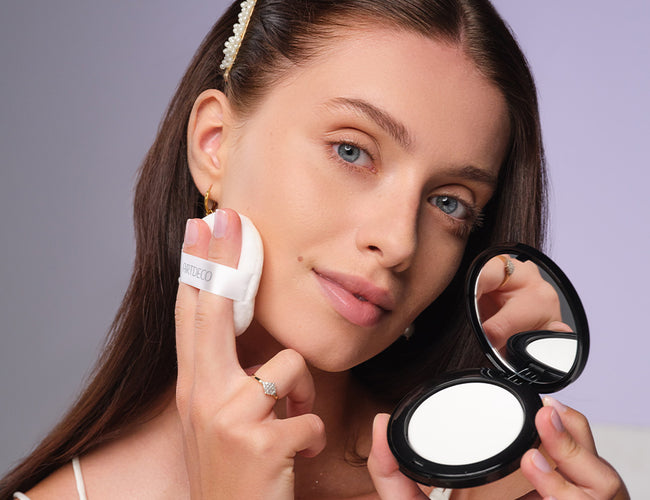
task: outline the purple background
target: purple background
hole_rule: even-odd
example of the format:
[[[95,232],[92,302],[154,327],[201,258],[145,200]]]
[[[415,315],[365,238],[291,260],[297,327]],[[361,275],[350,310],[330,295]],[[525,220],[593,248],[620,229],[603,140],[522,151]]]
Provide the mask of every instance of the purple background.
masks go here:
[[[224,2],[193,1],[89,2],[78,0],[4,1],[0,13],[0,162],[0,217],[2,232],[0,279],[0,473],[31,448],[69,406],[93,363],[129,278],[134,249],[131,219],[132,187],[136,169],[155,135],[158,122],[191,55],[224,6]],[[614,3],[602,0],[501,0],[494,2],[516,32],[537,77],[552,186],[551,255],[570,276],[584,301],[592,331],[591,359],[582,377],[559,397],[584,411],[593,422],[650,426],[647,353],[650,349],[645,314],[650,307],[648,287],[650,246],[648,186],[648,143],[650,139],[650,34],[650,3],[640,0]]]

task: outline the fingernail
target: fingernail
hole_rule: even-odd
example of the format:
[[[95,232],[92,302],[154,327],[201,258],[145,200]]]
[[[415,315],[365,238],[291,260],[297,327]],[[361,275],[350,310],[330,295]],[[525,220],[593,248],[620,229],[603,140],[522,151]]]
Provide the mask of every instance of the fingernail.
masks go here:
[[[550,406],[556,409],[559,413],[564,413],[567,409],[567,407],[552,397],[550,396],[544,396],[543,398],[543,402],[544,406]]]
[[[196,224],[196,221],[192,219],[187,219],[184,237],[184,246],[190,246],[194,245],[197,241],[198,237],[198,228]]]
[[[565,429],[562,422],[560,417],[556,409],[554,407],[551,413],[551,420],[553,425],[558,432],[563,432]]]
[[[213,238],[221,238],[225,235],[228,223],[228,214],[223,210],[219,209],[215,211],[214,225],[213,228]]]
[[[537,450],[535,450],[532,455],[532,461],[536,468],[542,472],[547,473],[551,472],[552,470],[549,464],[543,455]]]

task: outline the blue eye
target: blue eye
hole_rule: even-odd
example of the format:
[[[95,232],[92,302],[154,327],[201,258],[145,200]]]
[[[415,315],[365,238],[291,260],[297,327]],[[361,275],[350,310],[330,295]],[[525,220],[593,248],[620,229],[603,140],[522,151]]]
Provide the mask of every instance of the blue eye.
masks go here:
[[[339,144],[337,150],[338,155],[344,160],[348,162],[353,163],[357,161],[361,157],[362,151],[360,148],[350,144]]]
[[[336,154],[346,165],[348,164],[357,167],[362,167],[373,171],[373,158],[365,149],[348,142],[338,143],[332,144],[333,150]]]
[[[433,204],[446,214],[458,219],[466,219],[470,217],[470,212],[464,204],[455,198],[443,195],[434,196],[430,199]]]

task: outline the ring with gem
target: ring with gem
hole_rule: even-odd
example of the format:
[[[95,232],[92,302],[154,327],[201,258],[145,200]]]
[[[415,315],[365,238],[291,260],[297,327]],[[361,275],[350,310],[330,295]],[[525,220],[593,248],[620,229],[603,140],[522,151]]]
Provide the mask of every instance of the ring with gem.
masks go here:
[[[255,375],[251,376],[261,384],[263,388],[264,394],[272,397],[277,400],[278,398],[276,385],[272,382],[268,382],[261,379]]]
[[[515,266],[511,259],[503,255],[497,256],[503,261],[504,265],[504,269],[505,275],[503,279],[498,288],[503,287],[507,282],[515,270]]]

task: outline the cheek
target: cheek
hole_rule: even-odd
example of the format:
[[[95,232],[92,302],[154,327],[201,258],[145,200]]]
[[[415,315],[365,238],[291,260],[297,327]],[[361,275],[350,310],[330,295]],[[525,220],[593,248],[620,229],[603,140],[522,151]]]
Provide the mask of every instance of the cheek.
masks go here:
[[[413,285],[418,291],[418,314],[439,297],[455,276],[461,263],[465,248],[466,242],[448,234],[441,232],[422,244],[431,249],[418,258],[418,262],[413,267]]]
[[[223,192],[226,197],[236,203],[248,212],[254,222],[261,224],[263,219],[267,225],[280,228],[309,227],[311,220],[318,211],[318,207],[323,205],[324,195],[315,174],[314,155],[305,147],[304,143],[290,136],[282,137],[280,141],[271,135],[253,133],[243,138],[236,153],[229,159],[229,170],[224,177],[225,181]]]

